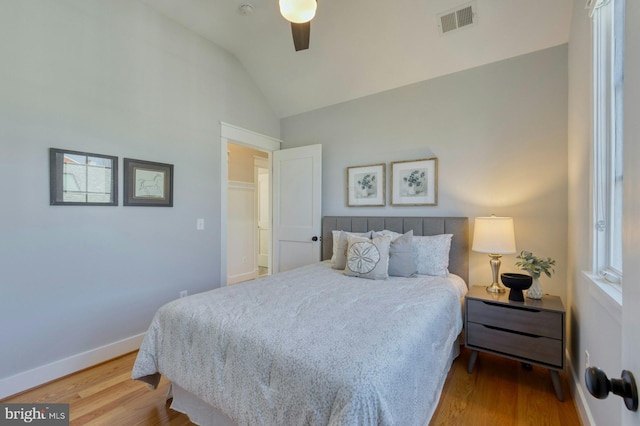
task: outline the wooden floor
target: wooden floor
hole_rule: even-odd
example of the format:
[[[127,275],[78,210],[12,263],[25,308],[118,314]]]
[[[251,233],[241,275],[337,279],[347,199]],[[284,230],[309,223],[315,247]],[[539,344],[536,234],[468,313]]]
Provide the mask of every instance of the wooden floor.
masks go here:
[[[455,361],[447,379],[440,402],[430,425],[475,425],[479,426],[488,425],[560,425],[564,426],[581,425],[574,404],[570,395],[565,375],[560,375],[565,395],[565,403],[556,400],[548,372],[536,366],[532,371],[523,369],[520,363],[487,354],[480,354],[473,374],[466,373],[466,365],[470,352],[464,349],[461,356]],[[119,426],[192,425],[187,417],[170,409],[164,402],[169,383],[163,379],[158,390],[150,390],[145,384],[130,379],[131,370],[136,356],[135,352],[100,365],[66,377],[35,389],[7,399],[1,402],[50,403],[70,403],[70,425],[115,425]]]
[[[484,353],[479,353],[473,374],[466,373],[470,350],[463,349],[462,354],[455,361],[448,375],[438,407],[429,426],[442,425],[499,425],[530,426],[559,425],[566,426],[581,425],[568,385],[566,373],[560,374],[565,399],[562,403],[556,398],[548,370],[534,365],[533,370],[525,370],[519,362]]]

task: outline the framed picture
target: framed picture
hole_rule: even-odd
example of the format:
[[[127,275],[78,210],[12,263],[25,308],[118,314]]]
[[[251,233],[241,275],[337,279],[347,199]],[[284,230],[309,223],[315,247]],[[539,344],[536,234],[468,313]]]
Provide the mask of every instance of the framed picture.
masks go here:
[[[392,180],[391,189],[391,205],[417,206],[424,205],[437,205],[437,158],[394,162],[391,163],[391,176]]]
[[[50,174],[50,205],[101,206],[116,206],[118,202],[118,157],[75,151],[54,148],[50,148],[49,152]]]
[[[385,206],[385,164],[377,164],[373,165],[352,167],[347,167],[347,206]]]
[[[123,204],[126,206],[148,206],[169,207],[173,207],[173,165],[125,158],[124,161],[124,199]]]

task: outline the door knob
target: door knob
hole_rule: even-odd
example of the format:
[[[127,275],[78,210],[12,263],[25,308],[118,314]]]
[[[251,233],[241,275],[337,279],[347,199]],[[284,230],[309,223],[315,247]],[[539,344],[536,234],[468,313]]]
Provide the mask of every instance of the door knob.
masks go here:
[[[633,374],[629,371],[623,370],[621,374],[621,379],[613,379],[609,380],[605,372],[597,367],[588,367],[585,371],[585,381],[587,388],[592,395],[599,399],[605,399],[608,395],[611,392],[622,397],[627,408],[632,411],[637,411],[638,407],[638,393],[637,388]]]
[[[316,236],[314,236],[310,239],[314,242],[318,241],[318,237]]]

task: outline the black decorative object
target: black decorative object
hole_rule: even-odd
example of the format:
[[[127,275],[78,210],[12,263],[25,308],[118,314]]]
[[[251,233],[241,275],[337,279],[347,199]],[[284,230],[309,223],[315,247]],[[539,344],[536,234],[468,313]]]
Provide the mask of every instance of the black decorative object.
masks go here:
[[[524,302],[524,297],[522,291],[528,289],[532,284],[532,277],[528,275],[524,274],[514,273],[501,273],[501,280],[504,285],[510,289],[508,299],[512,301]]]
[[[622,397],[627,408],[631,411],[637,411],[638,407],[638,392],[633,374],[629,371],[623,370],[621,374],[621,379],[609,379],[604,371],[597,367],[592,366],[585,369],[585,383],[590,393],[595,397],[599,399],[605,399],[608,395],[611,392]]]

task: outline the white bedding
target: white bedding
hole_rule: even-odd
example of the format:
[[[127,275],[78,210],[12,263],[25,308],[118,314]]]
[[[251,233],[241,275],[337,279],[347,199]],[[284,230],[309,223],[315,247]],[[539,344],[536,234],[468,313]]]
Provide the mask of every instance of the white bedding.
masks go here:
[[[323,262],[244,284],[223,288],[177,300],[166,305],[157,312],[143,341],[133,371],[133,378],[154,382],[160,373],[185,390],[225,413],[239,425],[426,425],[436,406],[449,364],[449,352],[462,327],[461,298],[467,290],[462,279],[452,274],[449,278],[419,276],[414,278],[393,278],[383,281],[347,277]]]

